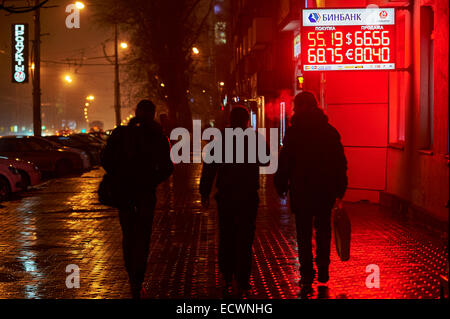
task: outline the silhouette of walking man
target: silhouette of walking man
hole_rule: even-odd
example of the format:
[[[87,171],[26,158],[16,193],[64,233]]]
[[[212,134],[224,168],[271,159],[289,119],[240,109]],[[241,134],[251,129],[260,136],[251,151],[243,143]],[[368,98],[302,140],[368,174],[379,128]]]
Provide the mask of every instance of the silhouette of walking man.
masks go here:
[[[152,229],[153,215],[156,202],[156,189],[158,185],[172,174],[173,166],[170,156],[170,142],[163,133],[161,126],[154,121],[155,111],[155,106],[150,100],[143,100],[138,103],[135,116],[127,126],[120,126],[115,129],[108,140],[102,156],[102,165],[113,182],[113,192],[116,199],[123,236],[123,254],[126,269],[128,273],[132,296],[138,299],[144,292],[142,286],[144,279],[148,256],[150,240]]]
[[[259,162],[250,163],[247,156],[249,147],[248,140],[244,144],[245,159],[243,163],[236,163],[236,143],[233,139],[233,150],[234,159],[233,163],[224,163],[226,149],[222,153],[222,163],[204,163],[200,183],[200,190],[203,207],[209,207],[209,198],[214,180],[217,176],[216,186],[217,190],[216,198],[218,209],[219,233],[219,246],[218,257],[219,267],[225,282],[225,295],[233,294],[233,278],[237,283],[239,296],[246,296],[250,292],[251,286],[249,282],[251,272],[252,256],[252,247],[255,231],[255,226],[259,200],[258,194],[259,184]],[[239,106],[235,106],[230,113],[230,126],[234,129],[238,128],[247,129],[249,122],[249,114],[246,108]],[[252,130],[252,134],[257,138],[257,133]],[[223,146],[227,143],[224,137]]]
[[[283,198],[289,190],[291,210],[296,215],[296,223],[301,277],[300,284],[304,289],[310,287],[314,281],[315,273],[313,266],[312,242],[313,222],[316,230],[316,256],[315,261],[318,271],[318,281],[323,284],[329,281],[331,226],[331,211],[336,201],[343,198],[347,185],[347,163],[340,137],[336,129],[328,123],[328,118],[318,106],[315,96],[309,92],[301,92],[294,98],[294,115],[291,121],[291,127],[287,130],[279,156],[279,167],[274,179],[277,192]]]

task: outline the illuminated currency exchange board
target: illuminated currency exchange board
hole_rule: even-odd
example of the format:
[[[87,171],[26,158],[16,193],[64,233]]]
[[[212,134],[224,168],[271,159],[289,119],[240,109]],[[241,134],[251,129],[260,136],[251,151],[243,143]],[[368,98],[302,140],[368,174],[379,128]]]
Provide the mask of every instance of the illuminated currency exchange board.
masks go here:
[[[395,70],[395,8],[363,8],[361,9],[303,9],[302,14],[301,41],[301,62],[303,71],[328,71],[351,70]]]

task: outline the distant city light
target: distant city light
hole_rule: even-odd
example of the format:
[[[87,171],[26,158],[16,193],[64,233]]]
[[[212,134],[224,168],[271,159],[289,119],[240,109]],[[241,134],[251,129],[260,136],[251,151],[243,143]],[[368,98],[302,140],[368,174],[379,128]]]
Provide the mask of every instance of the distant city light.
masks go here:
[[[89,97],[88,95],[86,99],[91,101],[95,99],[95,97],[93,95],[89,95]]]
[[[64,79],[67,83],[72,83],[73,80],[71,76],[70,75],[66,75],[65,74]]]
[[[76,2],[75,5],[78,9],[82,9],[86,7],[85,6],[82,2]]]
[[[87,103],[86,101],[85,106],[88,107],[89,105],[88,101]]]
[[[34,70],[35,69],[35,65],[34,61],[31,65],[31,69]]]
[[[217,3],[214,7],[214,14],[217,15],[222,13],[222,7],[218,4]]]
[[[126,49],[128,46],[129,45],[125,42],[121,42],[120,45],[121,48]]]
[[[192,50],[195,55],[198,55],[200,52],[198,48],[197,47],[193,47]]]
[[[162,86],[160,87],[165,87],[165,84],[163,83],[159,84]]]
[[[219,86],[223,87],[225,84],[222,80],[220,83],[219,81]]]

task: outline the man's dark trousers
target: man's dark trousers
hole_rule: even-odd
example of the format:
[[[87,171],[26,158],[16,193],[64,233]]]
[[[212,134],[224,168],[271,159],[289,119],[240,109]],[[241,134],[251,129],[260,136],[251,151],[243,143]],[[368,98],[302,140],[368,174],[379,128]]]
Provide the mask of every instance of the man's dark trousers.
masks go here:
[[[331,212],[334,204],[334,200],[318,200],[313,202],[309,200],[292,209],[296,216],[296,225],[299,256],[300,268],[300,273],[304,281],[313,280],[313,261],[312,244],[313,226],[316,230],[316,256],[315,261],[318,269],[328,269],[330,262],[331,225]]]
[[[240,289],[250,289],[249,281],[251,273],[252,257],[252,246],[255,234],[256,220],[259,200],[257,192],[242,195],[236,198],[220,194],[216,195],[218,207],[219,227],[219,252],[218,256],[219,262],[219,268],[227,282],[231,282],[234,275]]]
[[[122,203],[119,207],[119,216],[123,237],[123,255],[126,269],[128,273],[130,282],[133,288],[139,289],[144,280],[149,250],[150,239],[151,237],[154,212],[156,201],[156,196],[154,192],[151,192],[134,197],[135,198]]]

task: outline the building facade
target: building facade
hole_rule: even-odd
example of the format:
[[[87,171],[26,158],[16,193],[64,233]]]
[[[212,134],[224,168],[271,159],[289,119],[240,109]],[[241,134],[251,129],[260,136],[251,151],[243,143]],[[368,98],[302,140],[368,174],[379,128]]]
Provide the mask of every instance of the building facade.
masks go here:
[[[449,181],[448,72],[448,1],[441,0],[392,1],[279,0],[231,0],[230,40],[233,54],[226,89],[227,101],[234,101],[247,105],[252,115],[252,127],[280,127],[280,144],[292,113],[292,99],[301,90],[313,91],[330,120],[341,134],[349,164],[349,187],[345,200],[353,201],[366,200],[394,205],[410,211],[420,211],[442,221],[448,221]],[[396,63],[395,70],[383,71],[348,71],[306,72],[302,70],[301,57],[306,52],[301,52],[301,13],[304,8],[364,8],[368,7],[395,8],[395,24],[396,40],[395,45]]]

